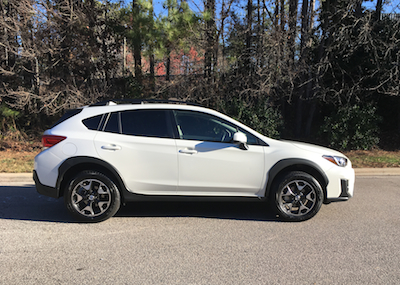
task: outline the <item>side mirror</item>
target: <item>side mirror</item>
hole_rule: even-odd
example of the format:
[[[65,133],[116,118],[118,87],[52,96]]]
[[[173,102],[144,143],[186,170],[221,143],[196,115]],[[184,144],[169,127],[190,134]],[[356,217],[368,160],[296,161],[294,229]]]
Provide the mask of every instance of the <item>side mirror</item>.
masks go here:
[[[236,132],[233,137],[233,141],[238,144],[239,144],[240,149],[244,150],[248,150],[247,140],[247,136],[243,133],[239,132]]]

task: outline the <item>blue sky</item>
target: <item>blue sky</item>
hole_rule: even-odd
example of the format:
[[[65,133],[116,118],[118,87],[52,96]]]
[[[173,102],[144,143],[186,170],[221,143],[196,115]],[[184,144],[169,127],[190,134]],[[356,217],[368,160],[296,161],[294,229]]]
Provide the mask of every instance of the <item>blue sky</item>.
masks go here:
[[[385,8],[384,13],[400,13],[400,0],[384,0],[385,3],[384,8]],[[187,0],[189,4],[193,11],[199,13],[204,10],[203,0]],[[166,9],[163,9],[163,4],[166,0],[153,0],[154,9],[157,16],[162,13],[166,13]],[[365,0],[364,7],[368,9],[374,9],[376,5],[377,0],[371,0],[366,2]],[[237,0],[238,3],[235,5],[236,9],[240,9],[240,7],[245,7],[247,3],[247,0]],[[221,6],[221,0],[216,0],[217,6]],[[124,4],[128,4],[132,2],[128,0],[123,0]],[[316,6],[319,7],[319,0],[316,0]],[[269,3],[274,2],[270,0]]]

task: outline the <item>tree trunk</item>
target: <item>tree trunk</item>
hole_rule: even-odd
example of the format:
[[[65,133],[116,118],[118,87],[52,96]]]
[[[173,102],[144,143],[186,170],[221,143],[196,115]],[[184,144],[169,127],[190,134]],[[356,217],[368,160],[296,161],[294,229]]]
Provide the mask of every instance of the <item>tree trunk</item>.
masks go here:
[[[245,61],[245,68],[248,68],[248,72],[251,73],[251,69],[252,69],[251,65],[251,61],[252,37],[252,24],[253,22],[252,17],[253,9],[252,0],[248,0],[247,7],[247,23],[246,38],[246,42]]]
[[[140,86],[141,84],[142,86],[142,72],[141,51],[141,37],[140,32],[138,28],[138,23],[137,23],[139,15],[139,7],[135,1],[136,0],[132,0],[132,5],[133,21],[133,28],[136,29],[135,34],[136,34],[133,40],[133,49],[134,63],[135,77]]]
[[[377,0],[375,15],[376,22],[377,21],[381,19],[381,16],[383,8],[383,0]]]
[[[308,9],[308,4],[309,0],[303,0],[302,6],[301,19],[301,39],[300,46],[301,56],[303,57],[304,55],[305,47],[308,40],[309,35],[308,22],[309,18]]]
[[[171,56],[170,58],[171,51],[169,47],[167,47],[167,51],[166,68],[166,81],[170,81],[170,72],[171,60]]]
[[[295,57],[295,49],[296,51],[295,41],[297,34],[297,18],[298,0],[290,0],[289,5],[289,20],[288,18],[289,24],[288,40],[289,58],[289,66],[293,66],[294,61]]]
[[[215,50],[215,36],[216,32],[215,19],[215,0],[204,0],[206,1],[205,6],[206,12],[207,10],[210,14],[210,18],[206,22],[206,28],[205,35],[206,39],[205,44],[205,59],[204,74],[205,78],[211,78],[212,74],[213,66],[212,67],[214,60],[215,60],[213,55]]]
[[[153,51],[151,51],[150,58],[149,57],[150,65],[150,72],[151,90],[154,94],[155,90],[155,59]]]
[[[170,41],[168,41],[167,46],[167,51],[166,68],[166,81],[170,81],[171,63],[171,52]],[[170,5],[168,3],[168,18],[170,17],[171,9]]]
[[[149,49],[150,51],[150,56],[149,60],[150,64],[150,87],[153,94],[154,94],[155,90],[155,68],[154,70],[155,65],[154,50],[153,40],[151,38],[150,43],[151,41]],[[154,15],[153,4],[153,0],[150,0],[151,7],[149,13],[150,13],[151,21],[151,32],[154,28]]]
[[[295,133],[297,137],[305,137],[310,136],[315,110],[310,100],[312,99],[313,85],[314,80],[312,71],[309,66],[311,66],[310,57],[310,51],[312,43],[311,35],[314,20],[315,0],[304,0],[303,2],[301,15],[302,19],[301,30],[300,57],[300,61],[301,65],[304,70],[303,79],[303,83],[306,83],[302,90],[303,96],[299,96],[298,103],[300,106],[305,105],[301,101],[305,100],[306,106],[300,107],[297,108]],[[310,109],[308,114],[303,113],[305,109]],[[304,119],[306,119],[306,125],[303,126]]]
[[[105,80],[106,86],[110,86],[110,73],[111,67],[110,69],[109,50],[108,45],[106,37],[107,37],[106,33],[105,33],[101,35],[102,39],[102,49],[105,62],[104,61],[104,66]],[[106,23],[107,23],[108,13],[108,1],[106,1],[106,7],[103,12],[103,15]]]
[[[363,0],[357,0],[356,5],[355,13],[356,17],[360,18],[361,16],[362,18],[362,4]]]

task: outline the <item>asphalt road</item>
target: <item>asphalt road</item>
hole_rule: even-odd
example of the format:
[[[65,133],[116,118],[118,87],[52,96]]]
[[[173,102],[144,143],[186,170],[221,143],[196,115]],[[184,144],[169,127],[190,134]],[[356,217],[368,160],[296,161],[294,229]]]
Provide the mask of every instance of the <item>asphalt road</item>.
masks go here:
[[[58,200],[38,195],[33,185],[10,182],[0,184],[0,221],[0,284],[212,284],[400,284],[400,176],[363,176],[356,179],[355,197],[346,202],[323,205],[317,216],[308,221],[300,223],[282,223],[260,203],[209,202],[205,203],[163,203],[159,202],[133,203],[121,209],[115,218],[96,224],[75,223],[64,208],[62,199]]]

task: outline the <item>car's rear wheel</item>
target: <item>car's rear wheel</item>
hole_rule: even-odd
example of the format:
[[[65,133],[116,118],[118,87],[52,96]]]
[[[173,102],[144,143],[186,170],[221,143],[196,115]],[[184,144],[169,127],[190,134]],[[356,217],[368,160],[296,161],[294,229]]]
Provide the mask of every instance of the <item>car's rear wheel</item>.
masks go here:
[[[113,216],[118,210],[120,206],[120,194],[118,189],[111,179],[99,172],[95,171],[83,171],[76,175],[68,184],[68,186],[64,195],[64,201],[67,208],[72,214],[76,218],[81,221],[90,222],[98,222],[103,221]]]
[[[317,214],[323,202],[323,191],[318,181],[310,175],[303,172],[295,171],[287,174],[277,183],[275,185],[273,195],[274,193],[274,199],[275,207],[279,216],[284,220],[289,221],[303,221],[311,218]]]

